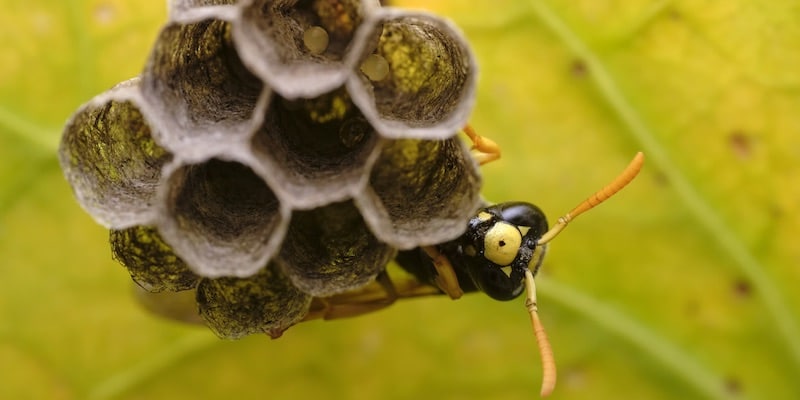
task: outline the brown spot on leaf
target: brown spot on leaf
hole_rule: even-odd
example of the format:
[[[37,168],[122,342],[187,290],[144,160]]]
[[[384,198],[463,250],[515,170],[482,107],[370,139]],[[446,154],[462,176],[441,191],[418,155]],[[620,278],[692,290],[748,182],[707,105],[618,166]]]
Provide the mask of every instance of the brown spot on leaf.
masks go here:
[[[735,156],[742,160],[750,158],[753,152],[753,143],[752,138],[744,132],[736,130],[731,133],[728,138],[729,145]]]
[[[749,298],[752,294],[752,286],[750,282],[744,279],[740,278],[734,282],[733,288],[735,295],[739,298]]]
[[[671,19],[676,20],[680,20],[683,18],[683,14],[680,11],[673,8],[670,8],[667,14]]]
[[[657,171],[654,176],[654,180],[657,185],[660,186],[668,186],[670,182],[669,181],[668,177],[661,171]]]
[[[742,390],[742,384],[739,378],[732,376],[730,376],[725,379],[724,385],[727,392],[733,395],[737,395],[741,394]]]
[[[571,72],[575,77],[582,78],[586,76],[589,72],[588,67],[584,61],[580,59],[577,59],[572,62],[571,67]]]

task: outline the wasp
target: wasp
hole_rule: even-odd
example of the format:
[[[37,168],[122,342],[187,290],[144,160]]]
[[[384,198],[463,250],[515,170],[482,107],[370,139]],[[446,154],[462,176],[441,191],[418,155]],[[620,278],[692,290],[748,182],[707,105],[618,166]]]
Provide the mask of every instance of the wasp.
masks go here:
[[[457,300],[465,293],[481,291],[496,300],[507,301],[526,293],[525,306],[530,316],[540,352],[543,373],[541,396],[547,396],[554,390],[557,376],[553,352],[539,317],[534,278],[543,262],[549,242],[559,234],[573,219],[611,197],[634,179],[642,168],[644,160],[643,153],[639,152],[622,172],[607,185],[586,199],[550,227],[542,210],[531,203],[517,201],[488,205],[480,209],[467,221],[465,232],[456,239],[443,243],[399,252],[394,261],[414,278],[403,282],[393,282],[385,271],[379,275],[374,283],[362,289],[326,298],[315,298],[305,320],[346,318],[372,312],[391,305],[399,299],[441,294]],[[474,157],[480,166],[500,158],[500,147],[491,140],[479,135],[468,125],[463,131],[473,143]]]

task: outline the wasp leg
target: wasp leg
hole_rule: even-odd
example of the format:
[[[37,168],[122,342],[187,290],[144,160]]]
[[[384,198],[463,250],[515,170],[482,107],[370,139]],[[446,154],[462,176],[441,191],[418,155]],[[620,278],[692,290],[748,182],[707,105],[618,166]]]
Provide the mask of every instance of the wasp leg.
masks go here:
[[[418,297],[441,294],[438,288],[415,281],[411,282],[406,282],[401,286],[396,286],[385,271],[377,276],[375,282],[359,290],[323,298],[317,298],[313,299],[309,312],[303,321],[318,319],[328,320],[353,317],[374,312],[392,305],[397,299]]]
[[[491,139],[481,136],[475,132],[475,131],[470,125],[466,125],[463,129],[464,133],[468,136],[472,143],[471,150],[475,150],[473,157],[475,158],[479,165],[483,165],[500,158],[501,152],[499,145]]]
[[[433,246],[423,246],[422,248],[431,259],[437,272],[437,277],[435,278],[435,282],[439,288],[454,300],[459,298],[464,294],[459,284],[454,270],[449,260]]]

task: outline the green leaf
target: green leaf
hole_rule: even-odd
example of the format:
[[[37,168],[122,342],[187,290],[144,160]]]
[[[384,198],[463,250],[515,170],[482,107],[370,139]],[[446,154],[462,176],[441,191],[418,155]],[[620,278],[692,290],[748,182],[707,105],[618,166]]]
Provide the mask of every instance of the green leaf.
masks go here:
[[[800,7],[793,1],[627,1],[481,0],[435,2],[435,11],[453,18],[473,43],[481,69],[479,96],[472,125],[503,147],[503,158],[483,167],[486,197],[495,201],[526,200],[537,203],[554,219],[614,177],[639,149],[648,157],[642,175],[619,195],[579,219],[554,241],[538,282],[540,314],[553,344],[560,377],[553,398],[788,398],[800,396],[796,374],[800,367],[800,297],[793,288],[800,279],[800,249],[792,240],[800,235],[800,154]],[[477,293],[454,302],[442,297],[400,302],[387,310],[354,319],[305,323],[292,328],[279,341],[257,336],[234,342],[220,341],[207,329],[176,324],[151,316],[136,306],[127,272],[111,260],[107,233],[76,205],[56,163],[55,150],[63,121],[82,103],[116,83],[139,73],[166,14],[160,2],[9,0],[0,18],[0,38],[7,46],[0,56],[0,295],[0,360],[4,368],[0,398],[280,398],[532,398],[541,380],[536,346],[521,300],[501,304]],[[426,2],[406,0],[403,4],[433,7]]]

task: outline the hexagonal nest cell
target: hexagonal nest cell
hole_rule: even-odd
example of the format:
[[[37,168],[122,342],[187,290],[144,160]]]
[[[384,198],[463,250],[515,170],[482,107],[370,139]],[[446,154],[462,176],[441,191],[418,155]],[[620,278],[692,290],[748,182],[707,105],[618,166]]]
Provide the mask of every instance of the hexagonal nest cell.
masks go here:
[[[97,220],[111,229],[109,238],[114,258],[126,267],[137,287],[137,296],[147,309],[177,320],[204,323],[222,338],[238,338],[255,332],[276,336],[306,317],[312,300],[323,305],[325,297],[356,291],[374,283],[398,250],[444,242],[460,235],[480,202],[480,176],[467,148],[454,136],[466,123],[474,98],[476,68],[470,49],[460,33],[449,23],[427,13],[384,8],[375,0],[173,0],[170,5],[170,19],[159,34],[141,76],[109,90],[78,109],[66,125],[59,150],[60,164],[80,204]]]
[[[369,229],[352,201],[335,203],[309,211],[298,211],[294,213],[286,239],[283,244],[278,261],[297,288],[316,297],[324,297],[360,288],[375,278],[393,256],[395,252],[393,248],[377,239]]]
[[[255,173],[249,167],[238,162],[212,159],[198,164],[184,165],[172,171],[166,183],[168,190],[165,197],[167,212],[159,227],[166,240],[175,250],[199,275],[212,277],[225,276],[249,276],[265,265],[282,239],[282,230],[285,220],[279,201],[264,180]]]
[[[263,83],[244,66],[232,41],[231,23],[223,20],[207,19],[195,23],[185,24],[171,23],[162,30],[142,76],[142,89],[144,96],[152,106],[153,114],[159,114],[161,120],[167,122],[165,130],[167,144],[176,143],[172,146],[180,150],[185,141],[201,139],[205,136],[242,136],[252,131],[253,113],[263,89]]]
[[[274,264],[270,264],[254,276],[247,278],[223,278],[202,280],[197,289],[197,301],[200,314],[215,333],[222,338],[235,339],[251,334],[266,333],[273,337],[279,337],[283,331],[297,322],[305,316],[311,303],[311,297],[297,289],[281,272]]]
[[[59,150],[59,157],[61,166],[77,197],[86,210],[102,224],[111,227],[126,227],[149,220],[164,165],[172,159],[172,154],[156,143],[150,121],[142,113],[138,104],[136,91],[139,80],[132,80],[112,89],[111,96],[100,96],[80,109],[71,119],[65,128]]]
[[[200,278],[190,270],[186,263],[175,254],[170,246],[166,244],[156,229],[148,226],[137,226],[121,230],[110,230],[110,242],[114,259],[127,268],[134,282],[149,292],[155,292],[170,291],[174,292],[192,289],[196,286]]]
[[[466,229],[464,215],[470,215],[482,205],[479,191],[481,179],[478,171],[468,152],[456,137],[441,141],[406,139],[390,141],[382,149],[369,178],[370,189],[365,191],[361,203],[365,216],[381,239],[401,249],[434,244],[452,240]]]
[[[411,137],[438,139],[447,138],[462,127],[471,110],[475,87],[476,69],[472,54],[462,35],[447,22],[434,16],[388,8],[376,13],[372,31],[363,31],[365,39],[378,34],[379,40],[374,50],[366,49],[360,71],[352,77],[349,83],[352,92],[366,95],[354,98],[374,125],[386,135],[394,138]]]
[[[278,96],[274,97],[264,118],[263,124],[253,137],[252,149],[267,166],[295,207],[308,208],[323,205],[333,201],[338,201],[361,190],[370,162],[370,157],[376,149],[379,136],[351,100],[344,87],[311,99],[288,100]]]
[[[363,43],[354,43],[355,31],[361,24],[368,10],[363,2],[355,0],[254,0],[244,6],[241,23],[236,26],[237,43],[246,63],[277,92],[286,98],[313,97],[343,84],[353,67],[344,61],[353,47],[364,47]]]

